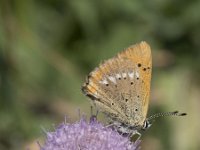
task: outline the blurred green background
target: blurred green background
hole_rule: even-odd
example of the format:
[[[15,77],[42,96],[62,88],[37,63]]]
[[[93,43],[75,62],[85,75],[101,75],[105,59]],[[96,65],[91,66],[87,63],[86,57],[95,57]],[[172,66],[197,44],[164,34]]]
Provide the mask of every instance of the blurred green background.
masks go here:
[[[142,138],[142,150],[200,150],[200,120],[198,116],[200,112],[200,0],[153,0],[149,1],[129,0],[125,1],[115,0],[25,0],[1,0],[0,3],[0,150],[14,150],[30,148],[32,150],[39,150],[36,141],[41,141],[44,136],[42,128],[48,130],[53,130],[53,124],[57,125],[63,121],[66,115],[70,117],[70,121],[78,120],[78,115],[77,111],[79,108],[89,116],[90,114],[90,104],[86,97],[82,94],[80,88],[85,79],[86,75],[103,60],[114,56],[116,53],[132,44],[145,40],[151,45],[153,56],[153,74],[149,115],[158,112],[162,112],[178,110],[189,113],[187,117],[169,117],[157,119],[151,128],[146,132]]]

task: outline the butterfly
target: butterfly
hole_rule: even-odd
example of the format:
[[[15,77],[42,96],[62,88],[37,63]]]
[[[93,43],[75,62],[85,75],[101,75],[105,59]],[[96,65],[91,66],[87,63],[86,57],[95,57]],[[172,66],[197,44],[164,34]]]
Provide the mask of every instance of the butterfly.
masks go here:
[[[110,119],[111,124],[121,133],[131,134],[136,133],[140,135],[140,130],[145,130],[150,127],[152,123],[150,121],[155,118],[162,116],[168,116],[172,115],[177,116],[183,116],[187,113],[179,113],[178,111],[162,113],[159,113],[147,118],[147,114],[149,105],[150,89],[151,80],[152,64],[152,60],[151,49],[147,42],[143,41],[139,43],[131,46],[118,53],[116,56],[105,61],[92,71],[88,76],[85,83],[83,84],[82,89],[83,93],[90,98],[96,107],[101,111],[107,115]]]

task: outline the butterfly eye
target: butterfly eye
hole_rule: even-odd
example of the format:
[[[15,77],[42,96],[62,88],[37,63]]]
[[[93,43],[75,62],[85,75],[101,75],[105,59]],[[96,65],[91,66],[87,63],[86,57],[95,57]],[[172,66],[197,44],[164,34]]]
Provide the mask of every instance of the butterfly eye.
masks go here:
[[[142,128],[144,130],[148,129],[152,124],[147,120],[145,120],[145,121]]]

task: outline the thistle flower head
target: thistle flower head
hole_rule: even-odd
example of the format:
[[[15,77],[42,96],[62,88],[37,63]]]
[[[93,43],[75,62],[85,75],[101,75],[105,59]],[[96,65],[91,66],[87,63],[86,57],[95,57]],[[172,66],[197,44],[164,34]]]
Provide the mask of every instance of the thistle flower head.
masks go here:
[[[129,138],[128,137],[124,137],[121,135],[116,131],[111,128],[103,126],[102,124],[97,121],[95,117],[91,117],[89,122],[84,118],[86,117],[82,117],[79,122],[78,122],[71,124],[64,123],[58,126],[54,132],[47,132],[46,138],[45,142],[43,146],[40,146],[40,150],[137,150],[140,142],[138,141],[134,143],[135,142],[130,142]]]

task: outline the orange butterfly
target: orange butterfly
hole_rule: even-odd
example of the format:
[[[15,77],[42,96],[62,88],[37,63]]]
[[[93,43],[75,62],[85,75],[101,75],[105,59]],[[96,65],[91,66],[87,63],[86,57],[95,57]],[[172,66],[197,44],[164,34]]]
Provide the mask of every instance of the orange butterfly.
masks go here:
[[[112,125],[120,132],[129,134],[136,133],[141,134],[137,131],[148,129],[151,125],[150,120],[157,117],[161,116],[165,116],[172,115],[180,116],[187,115],[184,113],[178,113],[178,111],[163,113],[159,113],[147,118],[148,107],[149,105],[150,89],[152,66],[152,62],[151,49],[149,45],[145,41],[131,46],[119,53],[114,57],[105,61],[105,62],[101,64],[93,71],[88,75],[86,83],[82,87],[83,93],[90,97],[96,107],[106,114],[111,120]]]

